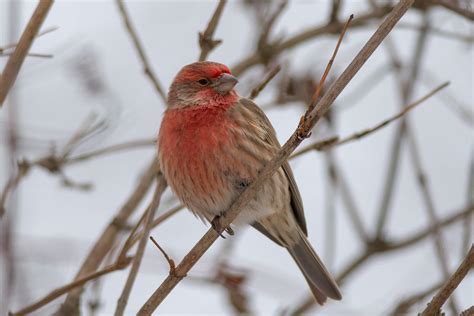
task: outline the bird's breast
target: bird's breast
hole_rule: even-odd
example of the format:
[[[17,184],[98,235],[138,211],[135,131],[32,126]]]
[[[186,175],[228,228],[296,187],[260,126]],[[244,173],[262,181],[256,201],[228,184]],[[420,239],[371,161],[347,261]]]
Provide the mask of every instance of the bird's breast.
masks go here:
[[[220,109],[212,109],[208,111],[167,111],[162,122],[159,138],[159,153],[162,169],[169,184],[178,197],[195,213],[206,212],[218,213],[226,209],[234,195],[234,190],[228,176],[227,170],[231,162],[229,161],[230,145],[232,139],[233,121]]]

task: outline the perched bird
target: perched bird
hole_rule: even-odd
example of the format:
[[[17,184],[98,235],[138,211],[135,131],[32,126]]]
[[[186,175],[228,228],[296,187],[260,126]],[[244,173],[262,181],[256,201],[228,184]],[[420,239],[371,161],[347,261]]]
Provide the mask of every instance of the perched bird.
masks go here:
[[[260,169],[277,154],[280,148],[274,128],[262,110],[250,100],[240,97],[234,89],[238,81],[226,66],[215,62],[196,62],[182,68],[176,76],[170,88],[168,96],[168,107],[162,121],[158,138],[159,161],[164,175],[169,185],[180,200],[196,215],[202,219],[211,222],[215,216],[221,216],[246,186],[256,178]],[[302,272],[317,302],[323,304],[328,297],[337,300],[342,298],[339,288],[307,240],[307,230],[301,198],[290,165],[286,162],[271,178],[261,186],[255,198],[247,204],[233,223],[237,225],[242,224],[250,224],[273,241],[287,249]]]

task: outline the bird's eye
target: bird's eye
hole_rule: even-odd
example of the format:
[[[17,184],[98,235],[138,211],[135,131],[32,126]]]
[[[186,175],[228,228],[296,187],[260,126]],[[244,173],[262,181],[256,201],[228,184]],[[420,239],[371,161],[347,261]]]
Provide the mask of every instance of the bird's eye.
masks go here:
[[[199,80],[198,79],[198,83],[202,86],[206,86],[210,84],[210,81],[207,79],[204,78]]]

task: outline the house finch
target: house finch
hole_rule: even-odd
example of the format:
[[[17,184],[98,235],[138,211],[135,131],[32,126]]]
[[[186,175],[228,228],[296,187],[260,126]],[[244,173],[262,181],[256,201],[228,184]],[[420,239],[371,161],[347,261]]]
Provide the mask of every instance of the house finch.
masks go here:
[[[168,94],[168,108],[163,117],[158,139],[160,166],[169,185],[180,200],[197,216],[204,220],[211,222],[215,216],[222,215],[246,186],[256,178],[260,169],[277,154],[280,148],[274,129],[263,111],[250,100],[240,97],[233,88],[238,82],[225,65],[212,62],[198,62],[183,67],[173,81]],[[307,240],[307,230],[301,198],[289,164],[285,163],[274,175],[261,186],[255,198],[246,205],[233,224],[250,224],[273,241],[287,249],[302,272],[316,300],[322,305],[328,297],[338,300],[342,299],[337,285]]]

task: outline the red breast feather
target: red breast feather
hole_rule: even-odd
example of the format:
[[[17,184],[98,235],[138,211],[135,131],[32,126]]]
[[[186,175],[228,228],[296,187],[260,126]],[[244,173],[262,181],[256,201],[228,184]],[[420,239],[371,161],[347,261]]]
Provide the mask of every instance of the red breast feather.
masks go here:
[[[227,155],[222,155],[229,140],[233,123],[225,113],[229,106],[221,105],[202,106],[180,109],[171,109],[166,112],[161,125],[159,136],[159,156],[162,169],[169,184],[177,196],[194,212],[200,214],[208,211],[214,214],[221,213],[232,199],[233,191],[231,185],[223,175],[227,163],[221,159]]]

